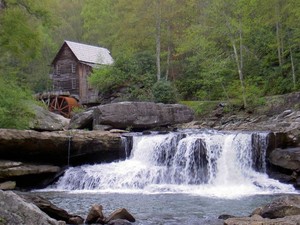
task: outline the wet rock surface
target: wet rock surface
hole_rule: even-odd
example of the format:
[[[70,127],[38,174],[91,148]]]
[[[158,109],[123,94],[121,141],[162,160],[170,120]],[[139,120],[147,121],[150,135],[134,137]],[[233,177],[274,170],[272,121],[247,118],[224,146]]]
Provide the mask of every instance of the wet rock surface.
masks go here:
[[[93,205],[92,206],[90,210],[89,210],[87,218],[86,217],[85,222],[86,224],[101,223],[105,223],[105,218],[102,211],[103,210],[103,206],[101,205],[95,204]]]

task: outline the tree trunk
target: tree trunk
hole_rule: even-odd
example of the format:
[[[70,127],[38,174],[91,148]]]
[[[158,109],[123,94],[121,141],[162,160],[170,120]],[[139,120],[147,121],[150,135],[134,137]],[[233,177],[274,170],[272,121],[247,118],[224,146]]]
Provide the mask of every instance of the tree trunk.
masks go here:
[[[279,22],[276,22],[276,32],[277,46],[277,50],[278,58],[279,66],[282,67],[282,57],[281,48],[280,33],[280,27]]]
[[[290,56],[292,71],[293,85],[294,91],[296,88],[296,80],[295,69],[293,55],[292,49],[290,46]]]
[[[279,2],[276,2],[275,6],[275,10],[276,26],[276,36],[277,48],[278,62],[280,67],[282,67],[283,64],[282,59],[282,53],[283,53],[281,40],[280,31],[280,25],[281,27],[280,20],[280,7]]]
[[[160,0],[157,0],[156,3],[157,8],[156,9],[156,58],[157,76],[157,80],[158,82],[161,78],[161,71],[160,60],[161,42],[161,4]]]
[[[248,107],[247,106],[246,97],[245,87],[244,82],[243,73],[240,62],[239,57],[237,50],[236,45],[234,41],[235,40],[232,40],[232,44],[234,52],[235,59],[238,71],[240,81],[242,90],[242,95],[244,108]]]
[[[166,72],[165,79],[168,80],[170,70],[171,54],[172,53],[171,50],[172,49],[171,46],[171,29],[169,24],[168,27],[168,31],[167,29],[168,35],[168,43],[167,58]]]

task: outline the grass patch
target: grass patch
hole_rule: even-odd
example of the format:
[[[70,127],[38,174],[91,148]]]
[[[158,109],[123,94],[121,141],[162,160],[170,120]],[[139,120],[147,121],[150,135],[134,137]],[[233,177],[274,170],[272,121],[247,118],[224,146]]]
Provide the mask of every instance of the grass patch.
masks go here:
[[[210,114],[213,110],[217,108],[217,107],[220,102],[221,101],[180,101],[180,103],[189,107],[195,112],[195,117],[198,118],[204,117]]]

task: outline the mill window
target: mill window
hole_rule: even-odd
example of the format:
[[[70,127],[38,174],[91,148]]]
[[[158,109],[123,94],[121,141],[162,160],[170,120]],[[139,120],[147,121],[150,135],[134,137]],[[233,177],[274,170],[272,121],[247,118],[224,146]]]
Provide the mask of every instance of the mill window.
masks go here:
[[[72,83],[72,89],[76,89],[76,79],[72,79],[71,81]]]
[[[73,64],[71,64],[71,69],[72,73],[76,73],[76,66]]]
[[[59,75],[60,75],[61,72],[60,69],[59,65],[57,63],[56,68],[56,74]]]

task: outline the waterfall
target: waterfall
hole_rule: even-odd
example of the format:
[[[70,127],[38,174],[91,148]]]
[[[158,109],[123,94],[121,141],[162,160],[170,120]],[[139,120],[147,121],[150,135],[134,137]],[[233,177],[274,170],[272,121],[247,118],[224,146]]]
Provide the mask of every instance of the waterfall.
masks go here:
[[[121,192],[160,193],[176,192],[222,197],[238,196],[245,195],[290,192],[294,190],[292,186],[279,183],[278,181],[268,178],[266,171],[265,157],[268,144],[268,132],[243,132],[239,133],[233,132],[221,132],[206,130],[183,130],[166,134],[153,133],[148,135],[137,133],[132,134],[130,146],[126,141],[126,137],[123,138],[127,159],[122,161],[104,164],[88,165],[77,167],[69,168],[54,186],[55,190],[71,190]],[[131,150],[127,149],[132,146]]]

